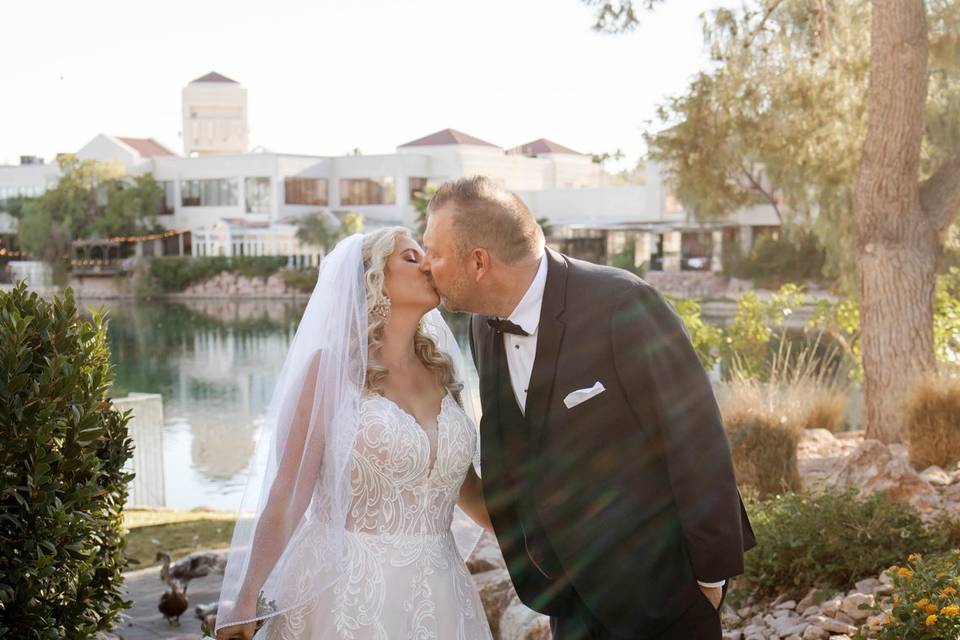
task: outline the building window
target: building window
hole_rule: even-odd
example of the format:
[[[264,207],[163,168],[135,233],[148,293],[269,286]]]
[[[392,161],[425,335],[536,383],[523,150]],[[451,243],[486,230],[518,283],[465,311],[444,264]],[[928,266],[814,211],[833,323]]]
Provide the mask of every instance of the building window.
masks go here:
[[[245,180],[245,207],[247,213],[269,213],[271,209],[271,179],[268,177],[247,177]]]
[[[160,181],[160,185],[164,192],[164,196],[161,205],[160,215],[170,215],[175,213],[175,185],[173,181]]]
[[[328,202],[328,181],[324,178],[295,178],[289,177],[284,180],[285,203],[295,205],[315,205],[326,206]]]
[[[377,178],[340,179],[340,205],[376,205],[395,204],[395,182],[393,177]]]
[[[205,179],[203,180],[186,180],[181,183],[181,203],[183,207],[200,206],[234,206],[238,205],[237,194],[237,181],[233,179]]]
[[[422,193],[426,191],[428,180],[427,178],[415,177],[411,177],[408,179],[409,183],[409,192],[410,200],[414,199],[416,193],[420,192]]]

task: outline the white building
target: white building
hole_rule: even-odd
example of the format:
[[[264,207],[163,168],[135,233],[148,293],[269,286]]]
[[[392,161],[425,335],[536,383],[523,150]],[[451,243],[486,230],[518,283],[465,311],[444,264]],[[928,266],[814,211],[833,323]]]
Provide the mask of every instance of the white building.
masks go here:
[[[131,176],[151,172],[164,188],[165,202],[158,220],[169,230],[190,230],[194,255],[288,255],[299,264],[313,265],[322,257],[318,248],[302,246],[295,238],[297,218],[318,211],[335,217],[351,211],[363,215],[367,227],[400,224],[414,227],[417,213],[410,200],[416,191],[454,179],[480,174],[517,193],[538,217],[549,220],[556,246],[598,260],[633,244],[637,265],[649,260],[655,269],[702,268],[706,256],[710,268],[719,268],[720,241],[737,241],[751,247],[755,228],[774,228],[780,224],[772,207],[756,207],[728,216],[723,224],[701,225],[694,223],[666,187],[660,167],[648,162],[643,186],[608,186],[607,176],[589,156],[542,138],[506,149],[450,128],[399,145],[393,154],[316,156],[247,151],[246,92],[238,83],[213,72],[194,81],[183,90],[184,158],[152,139],[98,135],[77,152],[80,158],[109,162]],[[0,213],[4,199],[18,195],[37,196],[58,181],[59,167],[27,158],[18,166],[0,166]],[[683,253],[697,259],[684,261]]]
[[[182,134],[185,156],[197,155],[240,154],[249,150],[249,131],[247,113],[247,92],[239,83],[216,72],[212,72],[190,82],[182,91]]]

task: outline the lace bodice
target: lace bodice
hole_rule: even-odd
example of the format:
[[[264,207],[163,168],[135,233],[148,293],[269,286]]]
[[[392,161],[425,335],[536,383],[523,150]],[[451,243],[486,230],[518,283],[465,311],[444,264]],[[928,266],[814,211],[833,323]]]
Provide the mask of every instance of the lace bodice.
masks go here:
[[[476,450],[476,428],[449,392],[443,397],[437,420],[435,449],[429,435],[415,418],[390,399],[377,393],[365,393],[360,400],[360,423],[352,455],[352,501],[347,516],[347,529],[365,533],[411,535],[435,534],[449,531],[460,488]]]

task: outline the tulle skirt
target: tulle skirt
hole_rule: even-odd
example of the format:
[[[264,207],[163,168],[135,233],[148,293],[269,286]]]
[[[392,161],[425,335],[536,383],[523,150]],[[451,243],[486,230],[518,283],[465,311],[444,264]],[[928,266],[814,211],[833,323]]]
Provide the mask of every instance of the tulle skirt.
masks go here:
[[[493,640],[477,589],[457,549],[452,532],[407,536],[347,532],[346,568],[335,584],[304,605],[269,618],[256,636],[256,640]]]

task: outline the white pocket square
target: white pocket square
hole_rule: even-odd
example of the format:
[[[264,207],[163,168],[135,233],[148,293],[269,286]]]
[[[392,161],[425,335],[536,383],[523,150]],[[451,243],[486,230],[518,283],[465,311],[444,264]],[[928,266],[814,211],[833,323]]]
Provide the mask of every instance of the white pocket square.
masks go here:
[[[605,388],[601,382],[597,381],[592,387],[573,391],[564,398],[564,404],[569,409],[584,402],[589,399],[594,397],[605,391]]]

